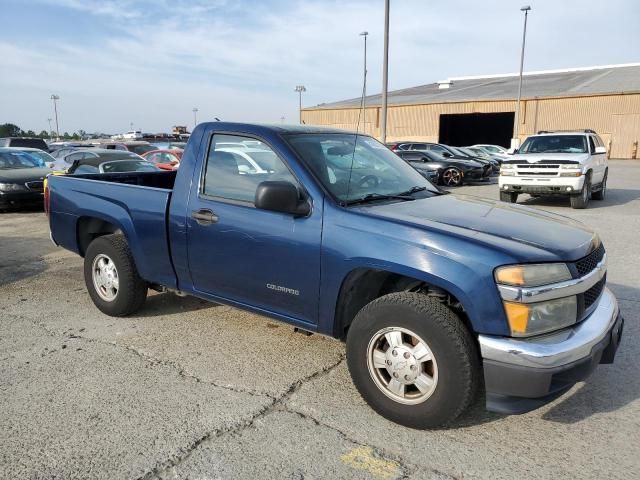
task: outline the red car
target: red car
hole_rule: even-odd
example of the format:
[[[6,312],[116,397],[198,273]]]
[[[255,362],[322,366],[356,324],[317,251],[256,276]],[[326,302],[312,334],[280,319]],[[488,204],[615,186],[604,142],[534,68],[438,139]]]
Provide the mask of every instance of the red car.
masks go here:
[[[183,151],[179,149],[166,149],[162,150],[155,150],[147,152],[141,155],[149,162],[154,164],[159,168],[165,170],[176,170],[179,166]]]

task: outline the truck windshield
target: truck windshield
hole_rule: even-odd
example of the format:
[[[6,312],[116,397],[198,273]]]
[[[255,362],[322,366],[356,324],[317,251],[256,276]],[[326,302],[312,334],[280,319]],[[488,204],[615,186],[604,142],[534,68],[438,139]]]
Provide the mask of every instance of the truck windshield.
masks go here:
[[[519,154],[550,153],[587,153],[587,146],[586,137],[583,135],[545,135],[541,136],[536,136],[527,138],[518,151]]]
[[[295,134],[288,137],[290,145],[324,185],[342,204],[350,204],[365,198],[379,198],[403,195],[407,192],[415,193],[420,192],[420,196],[438,194],[439,190],[431,184],[410,165],[372,137],[352,134]]]

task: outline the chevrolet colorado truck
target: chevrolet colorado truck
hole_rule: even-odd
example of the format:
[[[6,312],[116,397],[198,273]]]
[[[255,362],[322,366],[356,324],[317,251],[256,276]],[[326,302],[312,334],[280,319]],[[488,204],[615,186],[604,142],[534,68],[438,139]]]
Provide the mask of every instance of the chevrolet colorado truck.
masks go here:
[[[608,162],[604,143],[595,131],[587,129],[583,131],[542,131],[535,135],[529,136],[511,158],[503,161],[499,177],[500,199],[515,204],[520,193],[527,193],[534,196],[562,196],[569,197],[572,208],[581,209],[586,208],[591,199],[601,200],[605,198],[608,173]]]
[[[557,215],[517,205],[441,191],[373,137],[339,130],[307,126],[271,126],[218,122],[200,124],[190,137],[178,171],[50,176],[45,198],[53,242],[84,257],[84,276],[89,295],[99,310],[111,316],[131,315],[142,308],[149,289],[186,294],[252,311],[290,324],[304,331],[327,335],[345,341],[348,368],[357,389],[372,408],[390,420],[416,429],[451,424],[471,403],[482,385],[488,410],[519,414],[545,404],[590,374],[599,363],[612,363],[624,328],[616,300],[606,286],[606,251],[597,234],[585,225]],[[251,152],[263,167],[260,172],[244,170],[233,150]]]

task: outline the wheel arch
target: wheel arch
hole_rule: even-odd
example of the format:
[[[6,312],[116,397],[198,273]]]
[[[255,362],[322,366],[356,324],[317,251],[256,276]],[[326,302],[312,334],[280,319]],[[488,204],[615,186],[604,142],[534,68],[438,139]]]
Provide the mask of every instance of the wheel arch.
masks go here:
[[[466,327],[473,333],[474,330],[465,308],[466,300],[460,292],[456,292],[453,285],[438,277],[424,278],[424,275],[417,276],[394,272],[390,270],[365,267],[359,267],[350,271],[343,279],[337,298],[335,309],[333,336],[341,340],[345,339],[350,325],[358,312],[366,305],[376,299],[390,293],[406,291],[417,292],[436,298],[456,313]]]

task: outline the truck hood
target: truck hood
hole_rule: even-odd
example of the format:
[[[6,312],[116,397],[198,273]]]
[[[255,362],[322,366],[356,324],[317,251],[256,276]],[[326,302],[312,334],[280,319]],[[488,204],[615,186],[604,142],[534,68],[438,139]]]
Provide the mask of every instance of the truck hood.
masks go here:
[[[505,161],[506,163],[510,163],[514,161],[526,161],[529,163],[536,163],[543,160],[560,161],[570,161],[584,163],[590,155],[586,153],[533,153],[531,154],[515,154]]]
[[[595,232],[585,225],[566,217],[535,209],[472,196],[450,194],[411,201],[364,206],[358,209],[363,213],[393,221],[408,223],[425,230],[439,231],[466,238],[479,243],[483,243],[529,261],[574,261],[587,255],[598,244],[599,240]]]
[[[45,176],[51,173],[52,169],[36,167],[36,168],[3,169],[0,169],[0,183],[23,183],[31,181],[38,181],[43,180]]]

